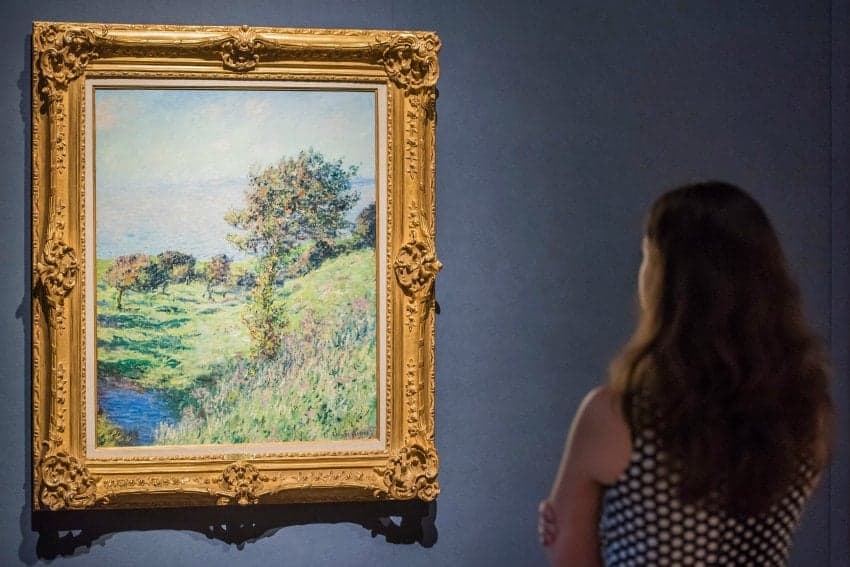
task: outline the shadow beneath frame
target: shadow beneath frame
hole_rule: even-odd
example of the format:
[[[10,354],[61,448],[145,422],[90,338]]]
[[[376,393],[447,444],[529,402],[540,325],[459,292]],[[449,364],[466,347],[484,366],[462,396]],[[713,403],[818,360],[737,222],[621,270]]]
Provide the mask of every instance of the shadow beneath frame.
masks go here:
[[[32,511],[32,529],[38,532],[36,554],[38,558],[49,560],[62,556],[71,556],[85,553],[95,544],[103,545],[108,538],[116,533],[129,531],[172,530],[192,531],[243,549],[246,544],[274,535],[279,530],[288,526],[323,523],[351,523],[358,524],[371,531],[372,537],[380,536],[392,544],[419,544],[426,548],[434,545],[437,539],[436,520],[436,502],[427,503],[416,500],[401,502],[329,503],[184,508],[66,511],[58,512]]]

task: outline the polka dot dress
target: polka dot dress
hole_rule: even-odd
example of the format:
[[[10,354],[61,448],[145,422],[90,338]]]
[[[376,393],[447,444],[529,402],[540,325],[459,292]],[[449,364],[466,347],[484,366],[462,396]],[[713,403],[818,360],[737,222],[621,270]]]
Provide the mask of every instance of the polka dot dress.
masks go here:
[[[599,529],[603,560],[607,567],[646,566],[708,566],[712,565],[759,566],[786,566],[792,533],[798,524],[803,506],[811,491],[811,475],[801,472],[800,481],[790,488],[786,495],[764,515],[737,520],[721,511],[711,511],[690,505],[683,505],[678,499],[678,475],[669,472],[665,456],[657,447],[655,433],[647,427],[634,437],[632,455],[629,465],[619,479],[604,492]]]

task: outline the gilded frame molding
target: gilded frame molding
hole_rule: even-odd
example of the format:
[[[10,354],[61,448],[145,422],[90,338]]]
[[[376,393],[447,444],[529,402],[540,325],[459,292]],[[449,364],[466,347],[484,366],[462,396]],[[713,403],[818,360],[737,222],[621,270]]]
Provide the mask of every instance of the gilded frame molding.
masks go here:
[[[432,32],[297,29],[208,26],[140,25],[33,22],[32,139],[33,501],[34,510],[218,505],[326,501],[435,499],[439,493],[438,460],[434,439],[434,282],[440,267],[434,248],[435,133],[439,38]],[[87,458],[85,447],[84,315],[86,262],[85,223],[85,79],[104,78],[174,79],[256,80],[361,82],[387,85],[386,357],[387,366],[385,444],[380,451],[316,451],[204,456]]]

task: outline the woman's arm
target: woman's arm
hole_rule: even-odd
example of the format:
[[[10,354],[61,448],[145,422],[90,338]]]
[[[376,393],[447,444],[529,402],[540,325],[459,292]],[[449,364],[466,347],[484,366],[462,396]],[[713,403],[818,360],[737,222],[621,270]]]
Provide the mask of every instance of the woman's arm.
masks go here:
[[[545,532],[547,522],[553,539],[547,547],[551,564],[555,566],[592,567],[601,565],[597,530],[603,486],[614,483],[628,465],[631,449],[629,430],[621,413],[619,396],[608,386],[593,389],[584,399],[573,421],[556,479],[548,500],[541,507],[541,523]]]

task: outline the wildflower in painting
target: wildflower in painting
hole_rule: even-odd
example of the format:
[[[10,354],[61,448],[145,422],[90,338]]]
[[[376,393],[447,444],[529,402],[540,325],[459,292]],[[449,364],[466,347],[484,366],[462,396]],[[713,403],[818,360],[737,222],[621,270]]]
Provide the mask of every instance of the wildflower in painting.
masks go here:
[[[294,249],[308,241],[332,245],[339,232],[348,225],[344,215],[358,199],[357,193],[351,190],[351,180],[357,171],[356,167],[344,168],[341,160],[328,160],[320,153],[312,149],[300,152],[295,158],[283,158],[276,164],[249,176],[249,186],[244,195],[245,205],[243,209],[231,210],[224,219],[241,232],[228,235],[228,240],[239,250],[257,256],[257,276],[244,316],[251,338],[251,354],[256,359],[275,359],[281,344],[281,329],[286,325],[285,308],[273,288]]]

